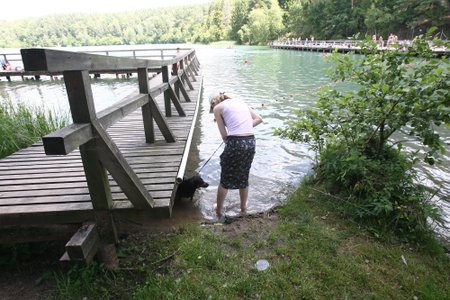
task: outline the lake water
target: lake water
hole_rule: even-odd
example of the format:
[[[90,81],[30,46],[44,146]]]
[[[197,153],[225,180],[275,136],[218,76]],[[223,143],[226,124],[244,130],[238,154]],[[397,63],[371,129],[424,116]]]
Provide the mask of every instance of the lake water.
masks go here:
[[[219,156],[223,149],[220,136],[212,114],[209,113],[208,95],[218,91],[223,91],[233,97],[240,97],[257,110],[264,119],[264,123],[256,127],[257,151],[251,171],[248,209],[250,213],[265,211],[285,201],[287,197],[298,185],[301,179],[311,170],[313,154],[306,145],[293,143],[273,135],[273,129],[281,126],[292,116],[294,110],[310,108],[314,103],[316,92],[325,85],[330,83],[330,79],[325,75],[325,69],[330,66],[320,53],[268,49],[267,47],[229,47],[195,46],[204,78],[204,87],[201,106],[187,169],[187,176],[199,171],[203,178],[210,183],[209,187],[200,191],[197,196],[197,204],[206,220],[214,217],[216,193],[220,175]],[[0,97],[7,99],[45,106],[62,113],[68,110],[67,98],[63,82],[59,81],[42,80],[38,82],[30,81],[26,82],[16,81],[9,83],[4,81],[0,82]],[[450,224],[450,157],[448,152],[443,158],[443,163],[433,167],[424,165],[418,166],[424,184],[440,188],[436,200],[444,210],[447,224]],[[102,110],[137,89],[135,78],[129,79],[109,78],[93,81],[93,91],[97,110]],[[225,212],[231,216],[239,213],[239,198],[238,191],[229,191],[225,205]],[[450,145],[450,134],[446,131],[442,130],[446,143]],[[450,237],[449,228],[439,228],[438,230]],[[412,141],[409,145],[414,150],[416,145]]]

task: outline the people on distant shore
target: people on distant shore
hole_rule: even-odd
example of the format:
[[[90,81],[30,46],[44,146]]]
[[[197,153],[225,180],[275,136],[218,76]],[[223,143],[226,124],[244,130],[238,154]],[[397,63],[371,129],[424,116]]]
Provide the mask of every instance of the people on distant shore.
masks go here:
[[[384,41],[382,35],[380,35],[378,41],[379,39],[379,44],[380,48],[383,48],[384,46]]]
[[[398,41],[398,36],[392,33],[391,32],[388,38],[386,47],[387,46],[389,48],[393,46],[393,45],[397,45]]]

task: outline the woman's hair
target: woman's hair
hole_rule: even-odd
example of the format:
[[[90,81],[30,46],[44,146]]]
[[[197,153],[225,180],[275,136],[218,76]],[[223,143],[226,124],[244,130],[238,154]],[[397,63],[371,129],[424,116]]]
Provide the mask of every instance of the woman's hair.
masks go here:
[[[232,99],[227,95],[225,95],[225,92],[222,92],[217,95],[211,98],[210,101],[210,112],[212,112],[214,107],[221,102],[228,99]]]

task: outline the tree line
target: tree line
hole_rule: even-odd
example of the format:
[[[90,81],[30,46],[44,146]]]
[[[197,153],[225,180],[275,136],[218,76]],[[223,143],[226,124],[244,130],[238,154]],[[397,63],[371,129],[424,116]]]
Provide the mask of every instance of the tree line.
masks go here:
[[[132,12],[100,14],[61,14],[43,17],[36,17],[13,21],[0,21],[0,47],[4,48],[67,46],[167,43],[209,43],[222,40],[231,40],[241,44],[265,44],[269,41],[280,38],[308,38],[313,36],[317,39],[344,39],[358,33],[371,35],[375,34],[385,36],[392,32],[396,33],[400,39],[411,39],[433,26],[439,29],[441,37],[446,38],[450,30],[450,5],[448,1],[432,0],[215,0],[208,4],[141,10]]]

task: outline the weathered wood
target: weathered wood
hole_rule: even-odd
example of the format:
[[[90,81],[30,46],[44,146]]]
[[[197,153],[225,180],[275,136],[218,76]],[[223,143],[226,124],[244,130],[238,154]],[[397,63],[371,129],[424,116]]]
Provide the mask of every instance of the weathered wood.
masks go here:
[[[99,235],[95,224],[84,224],[71,238],[66,244],[65,248],[69,257],[73,261],[82,261],[90,263],[94,257],[99,247],[100,241]]]
[[[188,74],[186,71],[184,74],[183,72],[182,78],[184,79],[183,82],[186,82],[189,87],[190,90],[194,90],[194,89],[193,85],[189,79]]]
[[[170,117],[172,116],[171,111],[171,103],[170,98],[171,100],[171,95],[167,88],[164,92],[164,99],[165,115],[166,117]],[[163,66],[162,69],[162,77],[163,83],[167,83],[169,86],[169,71],[167,66]]]
[[[196,79],[192,66],[192,64],[188,64],[190,65],[187,65],[187,72],[190,76],[192,81],[195,82],[196,80]]]
[[[0,227],[0,244],[26,243],[29,242],[58,241],[67,241],[73,234],[77,230],[79,226],[78,224],[59,224],[45,225],[41,224],[43,225],[27,226],[16,225],[12,226],[4,226]]]
[[[89,124],[72,124],[55,132],[54,132],[47,135],[42,138],[44,145],[45,153],[48,155],[64,155],[69,153],[76,149],[81,145],[93,138],[92,132],[91,128]]]
[[[100,137],[96,140],[97,148],[97,153],[103,153],[98,158],[108,170],[112,176],[119,185],[130,200],[134,204],[136,208],[145,209],[150,209],[153,205],[153,198],[143,185],[133,170],[129,165],[115,144],[109,137],[106,131],[101,126],[98,121],[94,120],[93,119],[92,124],[96,134]]]
[[[71,124],[71,125],[43,137],[43,141],[46,154],[51,155],[65,155],[76,149],[84,143],[93,138],[92,130],[89,124]],[[99,113],[98,117],[102,126],[106,128],[110,126],[127,115],[148,102],[148,96],[139,94],[137,95],[129,96],[119,103]]]
[[[177,62],[185,56],[178,57],[171,59],[159,60],[137,59],[99,55],[87,53],[78,53],[66,51],[47,49],[32,48],[28,49],[21,49],[21,54],[25,71],[41,71],[58,72],[67,71],[90,70],[109,70],[147,68],[157,68],[163,65],[167,66]]]
[[[174,105],[179,115],[179,116],[184,117],[186,116],[186,114],[183,109],[183,108],[180,103],[180,101],[179,99],[170,85],[168,90],[170,97],[171,98]]]
[[[19,224],[29,225],[36,224],[55,224],[97,222],[100,229],[100,238],[105,242],[116,242],[115,218],[170,216],[176,177],[182,163],[184,151],[195,112],[198,108],[199,101],[178,103],[186,117],[174,116],[166,119],[158,109],[165,103],[161,94],[165,92],[171,93],[171,102],[175,93],[173,88],[182,77],[188,75],[183,69],[178,70],[177,76],[172,76],[162,84],[162,73],[150,79],[144,77],[143,81],[148,85],[109,108],[95,115],[92,105],[79,109],[80,101],[89,104],[93,101],[90,86],[89,70],[77,70],[70,71],[66,81],[67,89],[72,98],[70,106],[75,106],[76,115],[74,124],[50,138],[62,139],[51,146],[56,153],[67,154],[67,156],[44,156],[46,150],[41,142],[0,161],[0,226]],[[136,181],[141,189],[150,194],[153,200],[153,209],[140,209],[134,202],[131,190],[136,187]],[[144,116],[138,109],[148,104],[155,124],[153,144],[147,143],[144,131]],[[200,92],[184,91],[180,88],[184,98],[200,97]],[[118,172],[129,181],[127,185],[113,172]],[[84,170],[83,161],[95,170]],[[89,190],[90,182],[97,193]],[[116,151],[121,153],[119,158],[115,156]],[[128,174],[128,167],[135,175]],[[202,87],[196,81],[195,88]],[[95,202],[94,198],[102,199]]]
[[[161,112],[156,102],[153,98],[153,97],[149,96],[149,103],[151,112],[154,119],[165,139],[167,143],[176,142],[176,140],[175,136],[172,132]]]
[[[191,102],[191,100],[188,94],[181,78],[180,76],[179,79],[178,86],[186,102]]]
[[[141,107],[142,114],[144,127],[145,139],[147,143],[153,143],[155,140],[155,134],[154,127],[153,116],[150,104],[148,100],[147,103]],[[149,80],[147,70],[143,68],[138,69],[139,91],[142,94],[148,95],[150,91],[149,88]]]
[[[193,136],[195,127],[195,123],[194,121],[191,125],[191,130],[190,128],[189,133],[186,141],[185,150],[181,161],[179,170],[178,171],[176,179],[177,183],[179,183],[183,181],[184,176],[188,158],[189,150],[191,146]],[[194,114],[194,120],[197,118],[199,107],[197,106],[195,111]],[[171,197],[171,200],[174,201],[175,194],[176,190],[176,188],[175,188]]]

